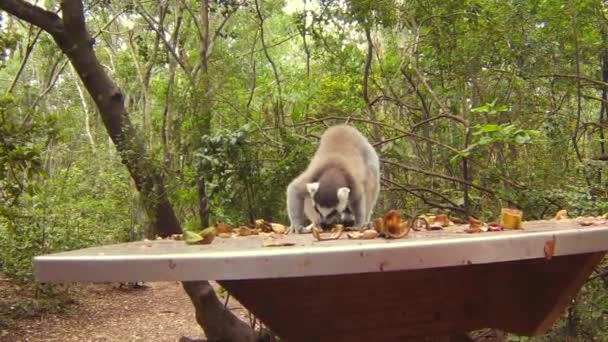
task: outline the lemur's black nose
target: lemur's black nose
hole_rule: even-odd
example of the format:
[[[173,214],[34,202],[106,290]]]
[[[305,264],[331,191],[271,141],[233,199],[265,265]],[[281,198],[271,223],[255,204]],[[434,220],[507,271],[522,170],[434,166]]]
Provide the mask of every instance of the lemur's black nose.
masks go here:
[[[332,225],[327,222],[320,222],[320,225],[323,230],[325,230],[330,229]]]

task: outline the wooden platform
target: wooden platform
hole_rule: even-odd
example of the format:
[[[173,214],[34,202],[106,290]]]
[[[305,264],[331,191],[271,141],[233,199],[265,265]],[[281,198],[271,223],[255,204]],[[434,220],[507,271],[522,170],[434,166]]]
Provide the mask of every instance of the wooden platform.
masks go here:
[[[608,226],[582,227],[573,220],[524,222],[524,230],[467,234],[458,226],[442,231],[412,232],[408,238],[399,240],[342,240],[317,242],[310,234],[285,237],[297,245],[288,247],[262,247],[262,237],[216,238],[211,245],[189,246],[182,241],[162,241],[140,242],[91,248],[36,257],[34,263],[36,277],[39,282],[116,281],[216,280],[286,341],[398,341],[419,336],[439,335],[490,327],[525,335],[543,333],[550,327],[583,284],[608,249]],[[547,254],[545,245],[554,244],[554,252]]]

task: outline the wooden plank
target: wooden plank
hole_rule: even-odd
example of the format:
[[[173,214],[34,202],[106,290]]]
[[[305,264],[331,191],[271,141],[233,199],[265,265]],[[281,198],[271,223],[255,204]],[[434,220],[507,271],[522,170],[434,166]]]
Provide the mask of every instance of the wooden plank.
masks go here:
[[[538,221],[524,222],[524,230],[470,234],[462,233],[462,226],[439,231],[411,232],[407,239],[391,240],[380,239],[370,240],[348,240],[345,236],[342,240],[317,242],[310,234],[286,236],[297,245],[290,247],[262,247],[262,238],[253,236],[226,239],[216,238],[211,245],[188,246],[182,241],[144,241],[97,247],[36,257],[34,261],[35,276],[39,282],[64,282],[79,281],[96,282],[119,281],[180,281],[248,279],[329,275],[423,269],[471,264],[481,264],[540,258],[544,257],[544,243],[555,238],[556,242],[555,256],[604,251],[608,248],[608,226],[592,227],[582,227],[573,220],[558,221]]]
[[[588,253],[577,255],[499,263],[428,269],[358,274],[269,279],[226,280],[220,282],[229,292],[286,341],[401,341],[422,336],[441,335],[490,327],[524,335],[543,333],[553,324],[605,253]]]

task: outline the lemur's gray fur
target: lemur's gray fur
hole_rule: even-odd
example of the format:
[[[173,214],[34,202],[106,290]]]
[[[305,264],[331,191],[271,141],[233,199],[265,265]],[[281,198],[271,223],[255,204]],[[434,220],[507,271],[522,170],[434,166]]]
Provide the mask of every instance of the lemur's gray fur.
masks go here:
[[[290,221],[289,232],[303,233],[306,220],[323,229],[328,229],[337,224],[341,224],[355,228],[361,228],[370,222],[373,209],[376,203],[380,186],[380,169],[378,155],[366,138],[356,128],[346,125],[336,125],[327,129],[322,136],[317,150],[305,171],[293,180],[287,188],[287,208]]]

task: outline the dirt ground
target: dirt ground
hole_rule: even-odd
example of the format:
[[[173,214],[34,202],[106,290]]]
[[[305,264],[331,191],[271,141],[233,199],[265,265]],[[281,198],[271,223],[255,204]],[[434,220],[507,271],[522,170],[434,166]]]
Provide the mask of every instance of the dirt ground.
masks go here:
[[[156,282],[145,283],[143,288],[119,288],[117,284],[85,284],[74,296],[77,304],[70,307],[65,314],[47,314],[37,317],[23,319],[9,324],[5,328],[0,327],[0,342],[41,341],[49,342],[56,341],[84,341],[99,342],[152,341],[165,342],[186,341],[204,339],[204,333],[195,320],[193,306],[179,282]],[[235,299],[230,299],[228,306],[234,313],[243,318],[248,314]]]
[[[206,342],[203,331],[196,322],[193,307],[180,282],[154,282],[144,284],[142,288],[120,287],[116,284],[80,284],[70,292],[75,303],[62,313],[50,313],[38,315],[9,322],[3,322],[0,315],[0,342],[56,342],[115,342],[135,342],[140,341],[153,342]],[[14,284],[2,278],[0,273],[0,304],[18,295]],[[248,312],[233,298],[228,301],[228,309],[248,323]],[[487,331],[475,338],[477,342],[495,342],[504,340]],[[217,288],[217,284],[211,283]]]

